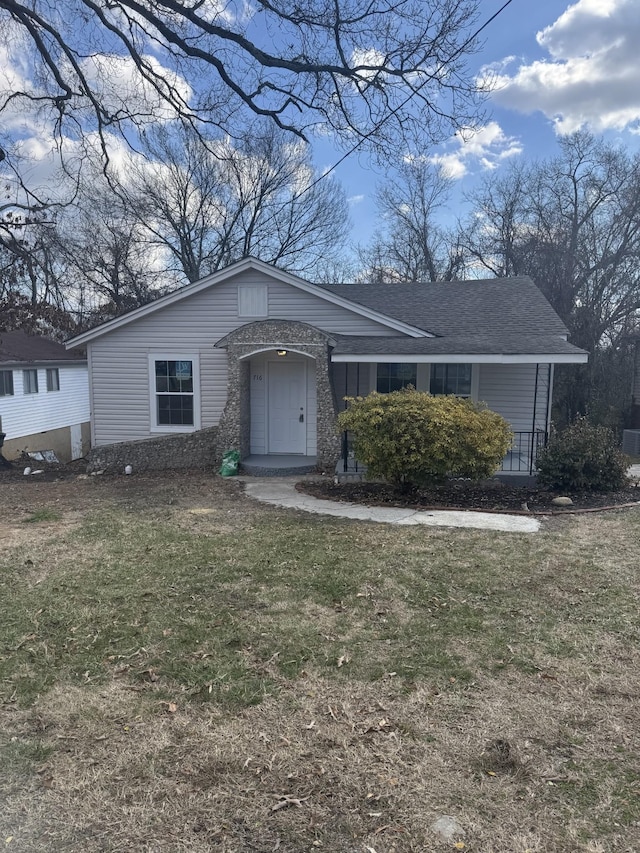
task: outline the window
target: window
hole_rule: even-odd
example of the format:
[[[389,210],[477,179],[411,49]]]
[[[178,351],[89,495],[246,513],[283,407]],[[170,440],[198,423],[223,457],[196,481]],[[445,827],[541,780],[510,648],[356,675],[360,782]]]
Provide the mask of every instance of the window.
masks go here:
[[[24,394],[34,394],[38,393],[38,374],[36,369],[27,369],[23,371],[23,388]]]
[[[389,393],[393,391],[399,390],[410,385],[416,388],[417,374],[417,364],[391,363],[380,363],[377,367],[377,391],[380,393]]]
[[[464,397],[471,396],[472,364],[432,364],[431,371],[430,390],[432,394],[444,395],[454,395]]]
[[[0,370],[0,396],[11,396],[14,394],[13,381],[13,372],[10,370]]]
[[[188,431],[199,427],[199,420],[197,390],[198,361],[196,356],[182,358],[170,357],[155,357],[150,357],[152,389],[152,429],[159,431]]]
[[[46,372],[47,392],[60,391],[59,372],[59,368],[47,368]]]

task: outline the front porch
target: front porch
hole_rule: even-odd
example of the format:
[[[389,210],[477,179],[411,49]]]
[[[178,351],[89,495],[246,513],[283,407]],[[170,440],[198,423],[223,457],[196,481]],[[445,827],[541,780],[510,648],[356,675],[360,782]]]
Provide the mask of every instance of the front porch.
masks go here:
[[[538,454],[542,448],[546,446],[549,434],[544,430],[514,432],[514,438],[511,448],[502,461],[501,466],[496,473],[495,477],[507,479],[524,478],[530,479],[536,477],[536,462]],[[353,441],[350,433],[344,431],[341,438],[341,456],[336,466],[335,475],[339,481],[355,481],[364,479],[366,475],[366,466],[357,460],[353,448]]]

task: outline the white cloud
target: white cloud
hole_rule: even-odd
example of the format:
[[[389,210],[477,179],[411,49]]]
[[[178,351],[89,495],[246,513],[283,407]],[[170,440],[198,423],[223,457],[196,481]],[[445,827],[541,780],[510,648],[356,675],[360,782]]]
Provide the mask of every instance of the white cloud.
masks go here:
[[[579,0],[572,5],[552,24],[537,34],[538,43],[548,54],[548,58],[522,65],[510,75],[505,67],[487,67],[483,72],[497,87],[492,96],[497,104],[526,113],[540,111],[553,121],[558,133],[569,133],[586,126],[597,132],[612,129],[622,130],[640,121],[640,63],[638,59],[638,44],[640,40],[640,3],[636,0]]]
[[[479,168],[484,171],[497,168],[501,161],[520,154],[523,149],[517,138],[507,136],[496,121],[476,129],[469,128],[460,130],[448,143],[448,147],[454,149],[430,156],[429,161],[438,166],[443,175],[450,178],[459,179],[465,176],[470,168]]]
[[[350,206],[354,206],[362,203],[365,199],[365,194],[357,194],[347,198],[347,202]]]

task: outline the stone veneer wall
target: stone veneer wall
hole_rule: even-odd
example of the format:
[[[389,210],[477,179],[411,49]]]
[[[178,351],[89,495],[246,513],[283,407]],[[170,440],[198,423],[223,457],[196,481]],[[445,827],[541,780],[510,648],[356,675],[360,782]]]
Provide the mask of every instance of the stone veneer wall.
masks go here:
[[[335,397],[329,374],[329,335],[313,326],[298,321],[266,320],[247,324],[233,331],[215,345],[228,351],[228,394],[227,403],[219,423],[218,444],[220,449],[238,449],[242,459],[250,455],[249,355],[261,351],[285,349],[306,355],[314,360],[316,372],[317,416],[317,465],[320,470],[333,471],[340,454],[340,444],[337,427]]]
[[[192,433],[166,436],[132,442],[125,442],[97,447],[92,449],[87,456],[88,472],[101,470],[110,471],[124,470],[125,465],[130,464],[135,471],[196,468],[213,469],[218,457],[217,426]]]

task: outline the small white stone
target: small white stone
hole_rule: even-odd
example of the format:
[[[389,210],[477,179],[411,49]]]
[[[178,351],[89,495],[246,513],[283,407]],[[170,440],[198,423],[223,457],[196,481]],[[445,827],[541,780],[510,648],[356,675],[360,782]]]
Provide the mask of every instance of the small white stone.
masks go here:
[[[23,470],[23,475],[28,476],[26,475],[30,475],[32,471],[31,467],[25,467],[24,472]]]
[[[126,465],[124,471],[125,475],[131,475],[133,470],[133,469],[131,465]]]
[[[556,506],[572,506],[573,502],[571,498],[567,496],[559,496],[552,499],[552,504]]]

